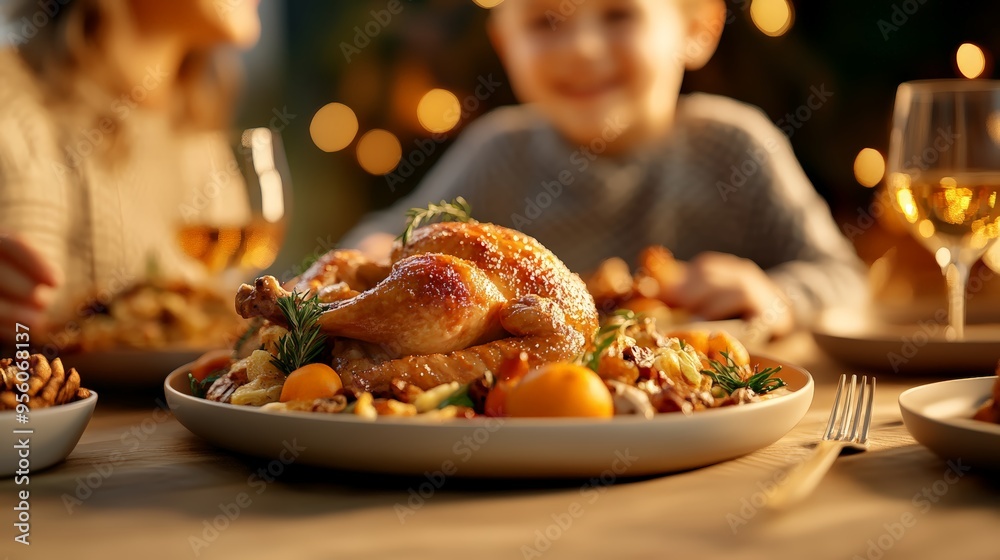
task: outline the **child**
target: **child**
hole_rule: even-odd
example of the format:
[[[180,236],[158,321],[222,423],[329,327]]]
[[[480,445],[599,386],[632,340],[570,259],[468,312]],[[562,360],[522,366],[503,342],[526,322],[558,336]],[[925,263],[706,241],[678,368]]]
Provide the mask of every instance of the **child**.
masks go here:
[[[476,219],[514,227],[538,239],[574,270],[587,273],[608,257],[619,256],[633,263],[641,248],[662,243],[687,264],[664,296],[667,303],[709,320],[737,317],[766,320],[772,334],[781,335],[807,322],[821,306],[859,304],[867,298],[863,267],[795,159],[787,139],[760,111],[731,99],[701,94],[679,96],[683,70],[704,66],[715,49],[726,15],[722,0],[592,0],[578,5],[554,0],[506,0],[492,12],[488,29],[516,93],[525,105],[499,109],[473,123],[411,196],[361,224],[342,241],[345,246],[357,245],[375,256],[386,256],[393,235],[400,230],[405,209],[461,195],[469,201]]]

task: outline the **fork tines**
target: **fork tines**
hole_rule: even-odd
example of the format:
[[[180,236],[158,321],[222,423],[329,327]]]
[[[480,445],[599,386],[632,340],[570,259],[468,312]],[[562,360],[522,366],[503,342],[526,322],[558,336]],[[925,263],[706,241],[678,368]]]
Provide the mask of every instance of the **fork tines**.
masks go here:
[[[874,401],[875,377],[862,376],[859,390],[857,375],[852,374],[850,383],[848,386],[846,374],[842,374],[839,381],[826,431],[823,436],[823,440],[847,441],[863,445],[867,443]]]

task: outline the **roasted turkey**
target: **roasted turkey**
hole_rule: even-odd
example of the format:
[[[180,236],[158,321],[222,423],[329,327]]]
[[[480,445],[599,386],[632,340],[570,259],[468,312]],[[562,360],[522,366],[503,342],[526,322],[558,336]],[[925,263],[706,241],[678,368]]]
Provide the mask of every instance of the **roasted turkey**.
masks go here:
[[[409,382],[424,390],[450,381],[469,382],[488,370],[496,371],[504,359],[526,352],[532,365],[571,359],[582,351],[598,326],[595,304],[583,281],[534,238],[510,229],[486,223],[450,222],[427,225],[414,231],[407,244],[396,243],[389,267],[372,263],[355,250],[334,250],[321,258],[291,285],[293,290],[316,294],[325,307],[318,323],[334,341],[332,363],[348,389],[386,396],[391,394],[393,381]],[[289,293],[273,277],[265,276],[240,288],[236,300],[237,311],[246,318],[261,316],[275,323],[285,323],[276,300]]]

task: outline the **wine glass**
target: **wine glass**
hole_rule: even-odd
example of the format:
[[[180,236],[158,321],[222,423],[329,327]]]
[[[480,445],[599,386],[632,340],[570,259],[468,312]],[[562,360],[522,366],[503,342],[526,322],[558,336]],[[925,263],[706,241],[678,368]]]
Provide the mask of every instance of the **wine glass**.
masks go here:
[[[978,80],[933,80],[902,83],[897,90],[887,166],[887,186],[896,210],[901,213],[915,238],[933,253],[945,277],[948,288],[948,317],[947,340],[964,338],[965,312],[965,291],[971,266],[994,244],[1000,232],[1000,203],[997,199],[1000,188],[1000,81]]]
[[[216,277],[220,288],[231,288],[269,267],[275,259],[283,242],[290,208],[291,190],[289,174],[280,134],[275,130],[267,128],[251,128],[243,131],[233,138],[227,150],[220,139],[221,150],[208,156],[212,161],[208,180],[201,188],[200,204],[190,212],[182,212],[182,219],[177,232],[177,240],[184,253],[204,266],[208,273]]]

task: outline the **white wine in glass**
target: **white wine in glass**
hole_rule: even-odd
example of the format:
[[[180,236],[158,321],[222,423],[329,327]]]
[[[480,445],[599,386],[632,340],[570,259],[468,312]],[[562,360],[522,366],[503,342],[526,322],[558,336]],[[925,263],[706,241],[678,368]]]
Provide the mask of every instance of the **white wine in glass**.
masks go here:
[[[225,284],[237,284],[265,269],[273,263],[284,239],[290,204],[291,189],[285,156],[278,132],[265,128],[254,128],[242,132],[234,142],[227,161],[218,165],[205,189],[209,203],[192,219],[186,219],[178,226],[177,241],[185,254],[204,265],[208,272]]]
[[[887,185],[896,210],[902,214],[913,235],[934,254],[947,282],[949,327],[946,332],[949,339],[964,338],[965,314],[965,293],[970,267],[1000,238],[1000,86],[1000,82],[980,80],[938,80],[903,83],[897,91],[889,153]]]

